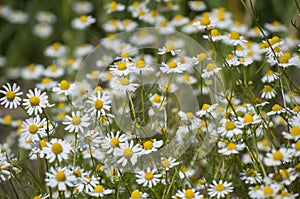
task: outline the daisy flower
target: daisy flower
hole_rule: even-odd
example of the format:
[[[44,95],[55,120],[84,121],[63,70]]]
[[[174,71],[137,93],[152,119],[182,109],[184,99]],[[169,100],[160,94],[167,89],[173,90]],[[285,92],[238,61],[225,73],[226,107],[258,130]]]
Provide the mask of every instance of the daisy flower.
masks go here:
[[[104,197],[104,196],[112,193],[113,191],[111,189],[107,189],[102,186],[104,185],[96,185],[94,188],[94,190],[88,193],[88,195],[99,198],[100,197]]]
[[[263,179],[262,178],[261,174],[255,170],[251,168],[250,169],[244,170],[240,173],[240,179],[244,181],[247,184],[256,184],[262,182]]]
[[[43,23],[39,23],[41,24],[37,24],[33,27],[32,31],[34,35],[39,37],[42,38],[46,38],[50,36],[53,32],[53,27],[51,25]]]
[[[223,35],[220,35],[220,31],[219,33],[218,29],[213,29],[210,31],[210,35],[203,35],[203,38],[206,39],[211,39],[213,42],[222,40],[223,39]]]
[[[62,80],[58,85],[59,86],[53,87],[52,91],[55,93],[59,94],[63,94],[67,96],[72,94],[76,88],[75,84],[71,84],[67,81],[66,80]]]
[[[97,116],[95,117],[105,116],[107,111],[110,111],[111,107],[111,99],[107,92],[103,91],[95,91],[89,95],[87,102],[91,107],[88,111],[90,114],[95,115]]]
[[[142,144],[143,148],[142,153],[145,154],[149,154],[156,151],[163,145],[163,141],[162,140],[158,140],[158,141],[155,139],[146,141]]]
[[[171,53],[172,56],[174,56],[180,52],[182,50],[178,49],[175,49],[174,45],[171,43],[166,44],[164,47],[158,49],[158,54],[161,55],[168,53]]]
[[[3,89],[4,90],[0,90],[0,94],[1,93],[6,96],[0,98],[0,104],[4,106],[4,108],[8,108],[9,106],[9,109],[16,108],[20,105],[22,100],[20,96],[24,93],[22,92],[20,92],[20,86],[19,86],[15,83],[14,82],[12,86],[8,83],[6,85],[2,85]]]
[[[276,104],[272,106],[271,111],[266,114],[270,116],[275,115],[280,115],[281,113],[285,113],[286,112],[286,108],[285,110],[281,105],[277,104]]]
[[[134,92],[136,90],[139,85],[139,84],[133,82],[133,80],[126,77],[119,77],[121,78],[117,78],[113,80],[112,79],[112,83],[111,87],[113,90],[115,94],[124,94],[127,92],[125,91]]]
[[[117,131],[116,135],[115,136],[113,132],[111,132],[108,134],[106,136],[102,141],[101,146],[108,151],[105,152],[108,154],[109,154],[113,153],[116,148],[119,148],[120,144],[125,143],[123,142],[127,141],[127,138],[125,134],[121,134],[120,136],[120,131]]]
[[[134,189],[131,193],[131,197],[128,199],[145,199],[149,197],[150,196],[146,193],[144,193],[140,191],[137,189],[135,191]]]
[[[79,193],[83,192],[88,194],[94,191],[94,187],[95,187],[99,184],[100,178],[93,175],[91,175],[87,172],[82,173],[81,174],[80,169],[76,170],[74,170],[73,173],[77,178],[77,182],[75,186],[77,192],[78,191]]]
[[[230,141],[225,147],[218,150],[218,152],[224,155],[238,154],[241,151],[245,148],[245,144],[244,143],[240,144],[236,144],[236,143]]]
[[[265,85],[262,91],[261,98],[270,99],[274,98],[275,97],[277,93],[272,87],[273,86],[267,85]]]
[[[189,18],[187,17],[185,17],[179,14],[178,14],[174,16],[170,23],[175,27],[183,26],[184,25],[188,23],[189,23]]]
[[[44,70],[44,74],[46,77],[55,78],[62,77],[60,76],[64,75],[65,72],[63,67],[59,67],[56,65],[52,64],[50,65]]]
[[[56,19],[56,17],[52,12],[48,11],[39,11],[36,16],[37,21],[41,23],[44,23],[51,24],[55,22],[56,22],[57,17]]]
[[[217,73],[222,69],[218,67],[216,67],[216,64],[212,63],[208,63],[210,64],[207,64],[205,69],[204,69],[202,74],[201,75],[202,78],[206,79],[213,75]]]
[[[71,144],[70,144],[66,142],[61,139],[54,138],[49,141],[51,142],[46,142],[46,146],[41,149],[46,153],[46,159],[48,159],[50,163],[54,162],[57,159],[60,163],[64,158],[64,160],[68,160],[69,157],[68,156],[72,149]]]
[[[41,81],[41,82],[36,84],[36,86],[37,88],[43,90],[41,91],[49,90],[53,90],[51,89],[57,85],[57,82],[51,79],[52,78],[44,77]]]
[[[44,158],[46,154],[45,151],[41,150],[44,148],[42,147],[46,147],[47,140],[43,139],[39,140],[35,140],[30,144],[32,144],[31,149],[29,156],[30,159],[32,160],[36,160],[38,157],[42,159]]]
[[[93,45],[89,44],[83,44],[77,47],[76,48],[74,51],[75,58],[76,57],[82,57],[87,55],[92,52],[93,48],[94,48]]]
[[[194,189],[185,189],[181,190],[178,190],[175,195],[176,196],[171,197],[174,198],[189,199],[199,199],[203,198],[203,195],[202,195]]]
[[[290,128],[290,132],[287,132],[283,131],[282,134],[285,139],[292,140],[296,141],[300,139],[300,130],[299,126],[295,126],[297,125],[293,126]]]
[[[134,165],[136,164],[137,160],[140,155],[142,151],[142,150],[139,146],[139,144],[134,144],[133,140],[130,140],[130,142],[126,140],[124,143],[120,143],[120,147],[119,148],[115,148],[113,155],[116,157],[119,157],[119,160],[116,162],[124,167],[130,161],[131,164]]]
[[[156,169],[152,169],[152,171],[150,167],[147,167],[146,173],[145,171],[141,171],[136,173],[137,180],[135,181],[139,184],[141,184],[145,187],[147,187],[151,188],[156,185],[156,184],[160,182],[160,180],[161,174],[154,174],[158,171]]]
[[[78,18],[76,18],[71,21],[71,25],[74,29],[81,30],[82,30],[88,27],[92,24],[96,22],[96,19],[91,16],[83,15],[82,15]]]
[[[230,182],[219,180],[219,182],[216,182],[214,179],[212,183],[212,184],[209,185],[210,188],[208,188],[208,195],[211,197],[215,197],[215,196],[219,199],[219,198],[224,197],[228,194],[233,191],[232,183]]]
[[[221,135],[222,136],[230,139],[238,135],[240,135],[244,132],[239,128],[243,127],[234,121],[230,120],[224,120],[220,123],[222,123],[222,126],[218,128],[218,131]]]
[[[264,26],[268,31],[272,33],[277,32],[284,32],[288,29],[278,21],[274,21],[273,23],[266,23]]]
[[[206,8],[206,6],[204,2],[203,1],[199,1],[199,0],[197,1],[188,1],[188,6],[189,6],[191,10],[200,12],[201,11],[205,10]]]
[[[77,14],[87,14],[91,12],[92,12],[92,11],[94,7],[92,3],[87,1],[76,1],[72,6],[73,11]]]
[[[78,138],[78,143],[77,147],[80,151],[87,150],[90,148],[98,148],[100,145],[101,144],[101,140],[100,133],[95,131],[96,130],[87,130],[89,131],[85,131],[80,134],[77,134]]]
[[[58,191],[66,191],[67,189],[67,187],[73,187],[76,179],[75,177],[70,170],[65,167],[56,169],[52,167],[51,167],[49,171],[50,172],[46,172],[46,180],[45,178],[46,185],[52,188],[53,188],[57,187]]]
[[[11,174],[10,170],[11,164],[7,161],[6,154],[4,153],[0,153],[0,182],[2,182],[6,181],[11,178]]]
[[[169,63],[162,63],[163,67],[160,67],[160,70],[164,73],[182,73],[185,69],[184,65],[185,67],[185,65],[178,62],[172,61],[167,62]]]
[[[262,192],[261,191],[262,195],[261,198],[273,198],[280,189],[280,185],[273,183],[275,184],[267,185],[262,185],[260,188]]]
[[[85,128],[89,126],[90,124],[90,117],[86,114],[82,116],[80,111],[75,111],[77,112],[73,112],[72,111],[71,116],[66,115],[68,116],[65,117],[66,121],[62,123],[65,125],[66,125],[65,130],[69,132],[83,132],[83,128]]]
[[[281,191],[280,195],[277,195],[273,198],[276,199],[295,199],[297,198],[299,194],[298,193],[294,194],[293,193],[288,191],[288,190],[285,189]]]
[[[267,83],[265,82],[269,83],[273,82],[278,79],[279,79],[279,75],[278,73],[273,71],[274,70],[268,70],[266,74],[262,77],[261,81],[264,83]]]
[[[39,89],[35,88],[32,92],[32,90],[29,90],[27,94],[26,93],[27,99],[23,99],[23,105],[27,111],[28,114],[31,115],[33,114],[36,115],[43,112],[43,109],[50,106],[48,101],[48,97],[46,93],[47,92],[43,92]]]
[[[197,127],[201,121],[194,113],[190,112],[186,112],[186,113],[182,111],[179,111],[178,114],[182,121],[186,122],[188,125],[192,125],[192,127]]]
[[[135,61],[133,65],[136,67],[133,70],[133,72],[139,74],[143,72],[153,71],[154,69],[151,67],[150,66],[148,63],[147,65],[143,59],[138,59],[140,60]]]
[[[107,8],[106,13],[109,14],[115,12],[119,12],[124,10],[125,8],[125,6],[121,4],[116,2],[117,1],[114,1],[110,2],[110,3],[106,5],[106,10]]]
[[[67,50],[66,46],[65,46],[58,42],[53,43],[50,47],[49,45],[44,52],[45,56],[55,58],[59,58],[64,56],[67,52]]]
[[[23,138],[26,139],[31,139],[32,141],[39,140],[41,139],[39,138],[46,136],[46,131],[47,123],[46,118],[42,119],[41,119],[38,114],[35,118],[30,118],[25,120],[22,124],[20,132],[21,132],[21,136],[25,137]]]
[[[21,73],[21,77],[22,77],[27,80],[38,79],[41,77],[44,72],[44,66],[40,64],[29,64],[26,68],[22,69]]]
[[[167,171],[176,166],[179,165],[179,162],[175,161],[177,160],[171,157],[167,158],[165,158],[161,157],[161,163],[164,169]]]
[[[131,62],[127,61],[123,62],[121,62],[113,63],[115,64],[110,66],[110,70],[113,75],[121,76],[128,75],[134,70],[132,70],[133,68],[133,64]]]
[[[201,19],[193,23],[192,25],[196,27],[201,31],[203,31],[207,29],[211,28],[215,25],[211,23],[211,20],[208,15],[203,15]]]
[[[218,105],[216,104],[212,104],[212,105],[204,103],[202,106],[201,110],[196,112],[196,115],[199,117],[201,117],[211,113],[216,109],[217,109]]]
[[[266,166],[278,166],[282,164],[282,161],[289,161],[289,160],[292,156],[293,155],[293,151],[289,149],[285,148],[281,148],[278,150],[272,150],[272,152],[267,153],[265,159],[264,157],[264,162]]]
[[[223,42],[228,45],[235,46],[242,45],[247,42],[245,41],[247,40],[244,40],[242,36],[239,35],[241,34],[237,33],[239,32],[233,31],[229,33],[230,34],[223,37]]]

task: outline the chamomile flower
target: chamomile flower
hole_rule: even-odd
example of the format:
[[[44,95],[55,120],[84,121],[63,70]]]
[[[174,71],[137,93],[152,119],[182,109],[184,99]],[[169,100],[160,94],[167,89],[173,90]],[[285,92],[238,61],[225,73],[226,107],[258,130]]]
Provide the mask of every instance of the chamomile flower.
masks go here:
[[[55,78],[62,77],[60,76],[64,75],[65,72],[63,67],[59,67],[56,65],[52,64],[50,65],[44,70],[44,74],[46,77]]]
[[[276,199],[295,199],[297,198],[299,194],[297,193],[293,194],[293,193],[285,189],[281,191],[280,195],[277,195],[273,198]]]
[[[74,91],[76,89],[76,85],[75,84],[71,84],[67,81],[65,80],[60,81],[57,86],[53,87],[52,91],[55,93],[60,94],[64,94],[66,96],[71,95]]]
[[[268,31],[272,33],[277,32],[284,32],[288,29],[278,21],[274,21],[273,23],[266,23],[264,26]]]
[[[110,3],[106,5],[106,10],[107,8],[106,13],[109,14],[115,12],[119,12],[124,10],[125,8],[125,6],[121,4],[116,2],[117,1],[114,1],[110,2]]]
[[[29,90],[27,94],[26,93],[27,99],[23,99],[23,105],[27,111],[28,114],[31,115],[33,114],[36,115],[43,112],[43,109],[50,106],[48,101],[48,97],[46,93],[47,92],[42,92],[42,91],[36,88],[33,90]]]
[[[8,109],[16,108],[20,105],[22,100],[20,96],[24,93],[22,92],[20,92],[20,86],[19,86],[15,83],[14,82],[12,86],[9,83],[2,85],[3,90],[0,90],[0,94],[1,93],[5,96],[1,98],[0,99],[0,104],[4,106],[4,108],[10,108]]]
[[[161,174],[157,174],[156,175],[157,171],[156,169],[152,169],[152,171],[150,167],[147,167],[146,171],[141,171],[136,173],[137,180],[135,181],[139,184],[141,184],[145,187],[147,187],[152,188],[152,187],[157,185],[160,181]]]
[[[283,131],[282,134],[285,139],[292,140],[296,141],[300,139],[300,130],[299,126],[295,126],[297,125],[293,126],[290,128],[290,132],[287,132]]]
[[[238,32],[234,31],[231,32],[227,35],[223,37],[223,42],[228,45],[235,46],[244,45],[242,44],[246,43],[246,39],[245,41],[242,35],[241,37],[240,34]]]
[[[201,75],[202,78],[207,79],[211,77],[211,76],[216,74],[222,69],[218,67],[217,68],[216,64],[212,63],[208,63],[210,64],[207,64],[205,69],[204,69],[202,74]]]
[[[105,116],[106,114],[106,112],[110,111],[111,107],[111,99],[107,92],[103,91],[95,91],[89,95],[87,102],[91,107],[88,111],[91,114],[97,116],[95,117]]]
[[[247,184],[256,184],[262,182],[263,179],[262,178],[261,174],[254,169],[250,168],[249,169],[243,170],[240,174],[241,177],[239,178],[242,180]]]
[[[91,12],[92,12],[92,11],[94,7],[92,3],[88,1],[76,1],[72,6],[73,11],[77,14],[87,14]]]
[[[238,135],[240,135],[244,132],[241,129],[242,126],[240,125],[236,122],[232,120],[224,120],[221,122],[222,126],[218,128],[218,131],[221,135],[222,136],[230,139]]]
[[[179,111],[178,114],[182,121],[186,122],[188,126],[189,125],[190,125],[195,128],[196,127],[198,126],[201,121],[195,114],[191,112],[187,112]]]
[[[90,131],[85,131],[82,133],[77,135],[78,137],[78,146],[77,146],[80,151],[87,150],[90,148],[98,148],[100,146],[101,142],[101,140],[100,133],[94,130],[88,130]]]
[[[43,23],[39,23],[34,26],[32,30],[33,34],[41,38],[46,38],[50,36],[53,32],[53,27],[51,25]]]
[[[98,184],[98,185],[95,186],[93,191],[89,192],[88,195],[99,198],[100,197],[105,197],[103,196],[108,195],[112,193],[113,191],[110,189],[104,188],[103,185]]]
[[[47,11],[39,11],[36,16],[37,21],[41,22],[39,23],[44,23],[51,24],[57,21],[55,20],[57,19],[55,15],[56,14],[51,13],[53,12]]]
[[[171,197],[174,198],[189,199],[199,199],[203,198],[203,195],[202,195],[194,189],[185,189],[181,190],[178,190],[175,195],[176,196]]]
[[[74,29],[81,30],[85,29],[91,25],[92,24],[96,22],[96,19],[91,16],[83,15],[82,15],[78,18],[76,18],[71,21],[71,24]]]
[[[224,155],[238,154],[241,151],[245,148],[245,144],[243,143],[240,144],[232,142],[231,140],[229,143],[228,141],[228,144],[224,146],[220,149],[219,148],[218,152]]]
[[[275,89],[273,89],[271,85],[265,85],[263,89],[261,94],[261,98],[270,99],[274,98],[276,96],[277,92],[276,93]]]
[[[66,125],[65,130],[69,132],[83,132],[84,128],[88,127],[90,124],[90,118],[87,114],[83,115],[82,115],[80,111],[75,111],[77,112],[73,112],[72,111],[71,116],[66,115],[68,116],[65,117],[66,121],[62,123],[65,125]]]
[[[175,161],[177,160],[171,157],[167,158],[165,158],[161,157],[161,163],[163,168],[167,171],[176,166],[180,164],[179,163],[178,161]]]
[[[268,70],[266,74],[262,77],[261,81],[264,83],[267,83],[265,82],[269,83],[273,82],[278,79],[279,79],[279,75],[278,73],[273,71],[274,70]]]
[[[267,153],[265,159],[264,157],[264,162],[266,166],[278,166],[282,164],[282,162],[289,161],[289,160],[292,156],[293,155],[293,151],[289,149],[283,147],[277,150],[272,150],[272,152]]]
[[[274,197],[279,190],[280,190],[280,186],[277,184],[272,184],[270,185],[262,185],[260,189],[261,189],[262,192],[260,193],[262,193],[260,197],[263,198],[270,198]]]
[[[134,73],[141,74],[141,73],[148,74],[146,73],[154,70],[149,64],[145,63],[146,62],[142,59],[138,59],[140,60],[135,61],[133,65],[135,68],[133,70]]]
[[[219,31],[217,30],[219,29],[213,29],[211,30],[210,31],[210,35],[203,35],[203,38],[206,39],[211,39],[213,42],[222,40],[223,39],[223,35],[221,35]]]
[[[187,17],[185,17],[179,14],[175,15],[173,19],[172,19],[170,23],[174,26],[176,27],[184,25],[188,23],[189,22],[189,18]]]
[[[197,27],[200,31],[204,31],[204,30],[212,28],[215,25],[211,23],[211,19],[210,19],[209,15],[203,15],[200,20],[197,21],[192,24],[193,26]]]
[[[158,140],[158,142],[155,138],[154,140],[150,140],[146,141],[142,144],[143,148],[142,153],[145,154],[149,154],[158,150],[163,144],[163,140]]]
[[[11,178],[11,173],[10,169],[11,165],[7,160],[6,155],[5,153],[0,153],[0,182],[2,182],[6,181]]]
[[[185,65],[175,61],[170,61],[167,63],[162,63],[163,67],[160,67],[160,70],[164,73],[183,73],[181,72],[185,71],[185,67],[184,67]]]
[[[149,195],[147,193],[139,191],[140,190],[136,189],[131,192],[131,197],[128,199],[145,199],[149,197]]]
[[[113,79],[112,82],[111,88],[113,88],[114,94],[118,94],[122,95],[126,93],[127,91],[132,92],[133,92],[138,88],[139,84],[133,82],[135,81],[126,77],[121,77],[119,78]]]
[[[58,191],[65,191],[69,188],[66,187],[73,187],[75,182],[76,178],[72,173],[70,170],[65,167],[61,168],[55,168],[51,167],[49,171],[50,172],[46,172],[46,177],[45,181],[47,186],[54,188],[57,187]]]
[[[120,143],[120,148],[117,148],[115,149],[113,154],[114,156],[119,158],[120,159],[116,162],[122,165],[123,167],[127,165],[128,161],[129,162],[133,165],[135,165],[139,156],[140,156],[142,150],[137,143],[135,145],[132,139],[130,142],[126,140],[124,143]]]
[[[133,70],[132,71],[133,67],[133,64],[131,62],[127,61],[122,61],[124,62],[118,62],[113,64],[115,65],[111,65],[110,70],[113,75],[122,76],[130,74]]]
[[[222,197],[224,197],[231,192],[233,192],[233,190],[232,183],[230,182],[219,180],[218,182],[214,180],[213,180],[212,184],[209,185],[210,188],[208,188],[208,195],[211,197],[217,197],[218,199]]]
[[[158,54],[161,55],[168,53],[171,53],[172,56],[174,56],[180,52],[182,50],[178,49],[175,49],[174,45],[171,43],[166,44],[164,47],[158,49]]]
[[[31,150],[29,156],[29,157],[31,160],[35,160],[39,158],[43,159],[46,155],[45,151],[41,150],[44,148],[42,147],[46,147],[47,140],[45,139],[41,139],[39,140],[35,140],[31,143],[32,147],[31,145]]]
[[[204,103],[201,108],[202,109],[197,112],[196,111],[196,115],[200,117],[204,116],[208,114],[211,114],[216,108],[217,110],[218,105],[216,104],[212,104],[212,105],[205,103]]]
[[[113,153],[115,149],[120,147],[120,144],[124,143],[128,139],[126,135],[124,134],[120,134],[120,131],[118,131],[117,130],[116,135],[112,132],[111,132],[108,134],[106,136],[102,141],[101,145],[106,151],[107,149],[106,153],[109,154]]]
[[[47,123],[46,118],[41,119],[39,115],[35,116],[37,117],[27,119],[23,122],[21,128],[20,133],[21,131],[21,136],[25,138],[23,139],[31,139],[32,141],[39,140],[43,137],[46,136],[46,131]]]
[[[94,48],[93,45],[89,44],[83,44],[79,46],[74,50],[74,55],[77,57],[82,57],[88,55],[93,49]]]
[[[46,146],[41,149],[46,153],[46,159],[48,159],[50,163],[54,162],[56,159],[58,162],[62,162],[62,160],[68,160],[69,158],[69,153],[70,153],[72,149],[71,144],[70,144],[67,142],[62,140],[62,139],[53,138],[49,141],[51,142],[46,142]]]
[[[271,111],[266,114],[270,116],[275,115],[280,115],[281,113],[285,113],[286,111],[286,109],[281,106],[282,105],[276,104],[272,106]]]
[[[44,66],[40,64],[29,64],[26,68],[22,69],[21,73],[21,77],[22,77],[27,80],[32,80],[39,79],[42,75],[44,72]]]
[[[203,1],[199,1],[199,0],[197,1],[190,1],[188,2],[188,6],[189,6],[191,10],[196,11],[202,11],[206,9],[206,6],[204,2]]]
[[[59,58],[65,56],[65,55],[67,52],[67,47],[58,42],[53,43],[51,46],[49,46],[47,47],[44,53],[45,55],[46,56],[54,58]]]

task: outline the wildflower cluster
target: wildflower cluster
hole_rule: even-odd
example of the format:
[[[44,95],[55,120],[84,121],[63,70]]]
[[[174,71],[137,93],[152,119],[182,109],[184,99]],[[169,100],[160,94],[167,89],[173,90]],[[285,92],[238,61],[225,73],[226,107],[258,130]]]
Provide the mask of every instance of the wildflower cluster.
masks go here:
[[[1,127],[0,160],[0,183],[4,196],[35,198],[160,198],[191,199],[214,198],[299,198],[300,162],[300,99],[297,78],[300,65],[299,48],[300,40],[289,34],[287,27],[277,21],[261,25],[257,23],[252,24],[235,21],[231,13],[224,8],[211,8],[203,1],[184,1],[191,15],[178,14],[181,7],[172,1],[145,1],[124,2],[106,1],[99,12],[93,1],[75,1],[72,5],[72,17],[63,36],[56,35],[53,28],[61,20],[55,12],[39,10],[32,21],[29,14],[6,5],[0,5],[0,22],[9,25],[33,24],[32,35],[44,42],[41,63],[29,63],[22,67],[12,67],[4,56],[0,56],[0,64],[6,75],[0,76],[0,123]],[[71,34],[78,34],[80,42],[72,45],[68,41]]]

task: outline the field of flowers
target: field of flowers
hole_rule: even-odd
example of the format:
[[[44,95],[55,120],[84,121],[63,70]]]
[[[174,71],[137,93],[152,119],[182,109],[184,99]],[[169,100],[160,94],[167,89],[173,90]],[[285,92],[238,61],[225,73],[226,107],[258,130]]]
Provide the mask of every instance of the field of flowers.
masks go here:
[[[292,199],[300,197],[300,84],[299,80],[300,56],[300,2],[296,0],[268,0],[264,1],[246,0],[205,0],[201,1],[169,0],[122,1],[102,0],[26,1],[8,0],[0,3],[0,198],[32,199],[82,198],[143,199],[259,198]]]

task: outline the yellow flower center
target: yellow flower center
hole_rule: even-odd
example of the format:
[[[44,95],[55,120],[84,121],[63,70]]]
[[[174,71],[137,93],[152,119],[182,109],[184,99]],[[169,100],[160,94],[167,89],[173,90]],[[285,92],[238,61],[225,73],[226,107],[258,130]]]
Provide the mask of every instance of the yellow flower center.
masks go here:
[[[209,63],[206,67],[206,68],[207,71],[211,71],[215,69],[216,67],[216,65],[212,63]]]
[[[38,130],[38,129],[37,125],[33,124],[31,124],[28,129],[28,130],[31,134],[35,134]]]
[[[111,10],[116,10],[117,8],[117,2],[114,1],[110,3],[109,6]]]
[[[143,143],[143,146],[145,150],[148,150],[153,148],[153,142],[151,141],[147,141]]]
[[[178,21],[182,19],[183,18],[182,15],[177,15],[173,18]]]
[[[139,68],[144,68],[145,66],[145,64],[143,60],[138,60],[136,63],[136,67]]]
[[[146,180],[152,180],[154,176],[152,172],[146,172],[144,177],[145,177]]]
[[[102,185],[96,185],[94,189],[95,192],[98,193],[102,193],[104,190]]]
[[[295,137],[300,135],[300,128],[296,126],[293,126],[291,130],[291,134],[294,138]]]
[[[218,30],[216,29],[212,29],[214,30],[210,30],[212,31],[210,32],[212,37],[219,36],[220,34]]]
[[[288,191],[283,191],[281,194],[281,198],[285,198],[290,196],[290,193],[286,192]]]
[[[123,152],[123,155],[127,158],[128,158],[132,157],[133,153],[133,151],[129,148],[125,148]]]
[[[81,17],[80,15],[80,21],[83,22],[87,22],[88,17],[86,15],[82,15]]]
[[[279,104],[275,104],[272,108],[272,111],[278,111],[282,109],[282,108]]]
[[[165,48],[166,48],[166,51],[169,51],[174,50],[174,45],[172,44],[167,44]]]
[[[204,61],[207,57],[207,55],[205,53],[201,53],[197,55],[197,59],[200,61]]]
[[[170,166],[170,163],[168,159],[162,159],[161,162],[163,167],[165,167],[165,168]]]
[[[97,109],[101,109],[103,106],[103,101],[98,99],[99,100],[95,100],[94,105],[95,108]]]
[[[168,67],[171,68],[176,68],[177,67],[177,63],[173,61],[171,61],[168,63]]]
[[[247,114],[249,115],[246,115],[243,117],[244,121],[244,123],[249,123],[253,122],[253,116],[251,114]]]
[[[229,130],[227,131],[232,130],[235,128],[235,124],[234,121],[229,121],[227,122],[226,122],[225,126],[226,130]]]
[[[207,16],[205,16],[201,18],[200,22],[202,26],[206,26],[210,24],[211,23],[209,17]]]
[[[264,87],[263,92],[268,93],[274,90],[273,89],[271,86],[267,85],[265,86]]]
[[[273,192],[273,190],[270,186],[266,186],[263,191],[264,193],[264,195],[271,195]]]
[[[6,98],[10,101],[14,100],[15,96],[16,96],[14,91],[7,91],[6,94]]]
[[[280,173],[284,178],[288,178],[290,176],[290,172],[286,169],[282,169],[281,171],[280,169]]]
[[[183,77],[184,82],[188,82],[187,83],[190,81],[190,77],[189,74],[184,74]]]
[[[43,83],[41,84],[46,84],[50,83],[50,78],[43,78],[41,82]]]
[[[63,90],[68,90],[70,87],[69,83],[65,80],[62,80],[60,83],[60,89]]]
[[[187,189],[185,192],[185,198],[194,198],[194,193],[192,189]]]
[[[64,172],[65,171],[59,171],[58,173],[57,171],[56,177],[55,177],[57,181],[62,182],[66,180],[66,176]]]
[[[93,140],[94,139],[90,136],[86,136],[85,138],[84,136],[84,143],[86,144],[90,144]]]
[[[124,58],[128,58],[129,56],[129,54],[125,52],[121,54],[121,57]]]
[[[233,40],[238,40],[240,37],[239,33],[235,31],[232,31],[230,34],[230,39]]]
[[[62,153],[63,149],[62,145],[59,143],[54,143],[52,146],[52,152],[57,155],[61,153]]]
[[[52,46],[52,48],[56,51],[59,49],[61,44],[59,42],[55,42]]]
[[[119,81],[123,86],[126,86],[130,84],[130,80],[128,78],[124,77],[122,78],[120,78]]]
[[[133,192],[132,190],[131,197],[133,199],[139,199],[143,196],[141,194],[138,190],[134,190]]]
[[[298,150],[296,151],[300,150],[300,141],[297,141],[295,144],[294,148],[296,149],[294,150]]]
[[[81,120],[80,116],[74,116],[72,119],[72,124],[75,125],[79,125],[81,122]]]
[[[54,65],[50,65],[49,67],[50,71],[55,72],[57,69],[58,68]]]
[[[269,146],[267,139],[263,139],[262,142],[262,146],[267,147]]]
[[[41,141],[40,139],[39,145],[40,149],[41,149],[46,146],[47,141],[43,139]]]
[[[250,169],[246,171],[245,175],[248,177],[255,177],[256,175],[256,171],[252,169]]]
[[[73,170],[73,174],[77,177],[81,177],[81,172],[79,170],[75,170],[74,172]]]
[[[233,150],[236,149],[236,144],[235,144],[232,142],[230,142],[227,146],[228,151],[229,150]]]
[[[117,63],[118,70],[124,70],[128,67],[126,67],[126,62],[119,62],[121,63]]]
[[[158,103],[162,102],[161,101],[161,96],[159,95],[155,95],[153,98],[153,102]]]
[[[186,116],[188,119],[193,119],[195,117],[193,113],[192,112],[188,112],[187,111]]]
[[[288,63],[290,58],[291,58],[291,54],[290,53],[286,53],[280,56],[280,62],[283,63]]]
[[[29,66],[28,64],[28,69],[31,73],[32,72],[35,70],[35,65],[34,64],[30,64]]]
[[[226,187],[222,184],[217,184],[215,188],[217,192],[218,190],[219,192],[224,190],[225,188]]]
[[[119,146],[119,139],[117,138],[112,138],[110,142],[110,144],[112,147],[116,147]]]
[[[10,115],[6,115],[3,119],[3,123],[7,125],[10,124],[11,124],[12,121],[12,117]]]
[[[279,151],[275,151],[273,154],[273,159],[279,161],[281,161],[283,158],[283,154]]]
[[[272,45],[278,42],[280,39],[278,36],[275,36],[273,37],[269,40],[270,45],[271,44]]]
[[[267,76],[273,76],[274,72],[272,70],[268,70],[267,72]]]
[[[36,96],[32,96],[29,100],[31,105],[34,106],[35,106],[39,105],[40,101],[40,98]]]
[[[42,199],[41,196],[34,196],[33,199]]]
[[[227,57],[228,60],[230,60],[234,58],[235,57],[231,54],[228,54]]]

